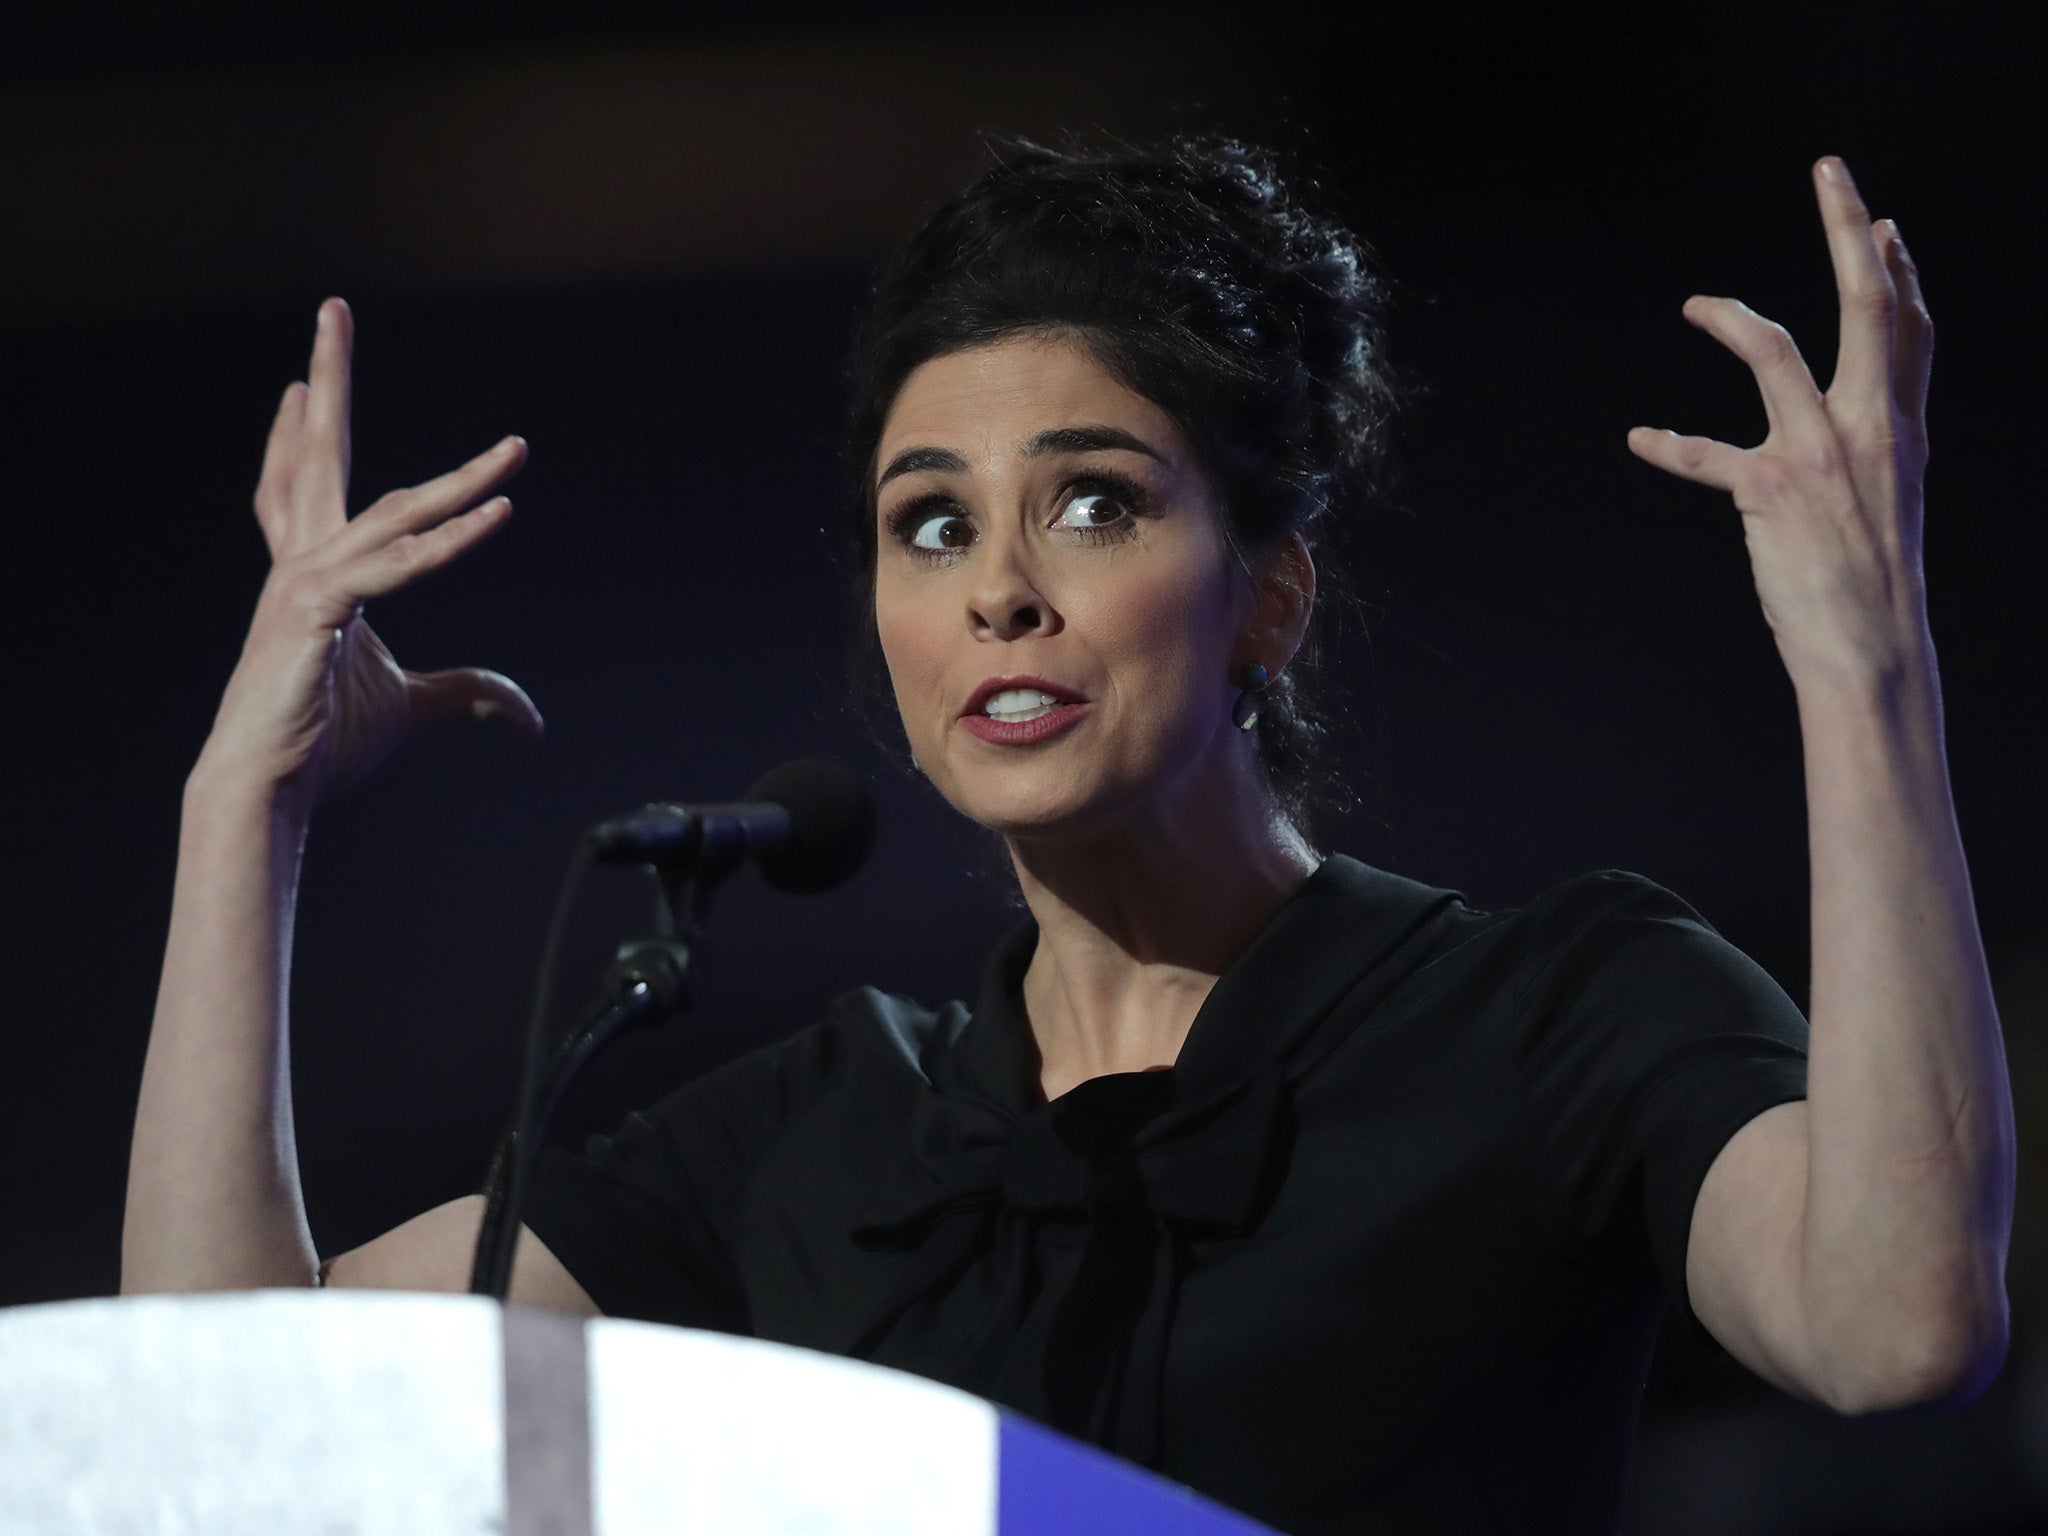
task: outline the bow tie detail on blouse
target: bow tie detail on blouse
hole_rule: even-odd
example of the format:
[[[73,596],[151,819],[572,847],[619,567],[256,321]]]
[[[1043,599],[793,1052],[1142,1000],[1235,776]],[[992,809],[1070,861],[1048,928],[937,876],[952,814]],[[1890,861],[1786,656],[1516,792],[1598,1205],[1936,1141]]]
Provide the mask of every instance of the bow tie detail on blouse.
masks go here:
[[[870,1112],[903,1131],[907,1144],[854,1199],[851,1243],[871,1259],[824,1343],[839,1352],[926,1376],[1009,1406],[1141,1465],[1160,1466],[1165,1363],[1182,1281],[1207,1256],[1197,1244],[1249,1239],[1284,1175],[1294,1128],[1291,1089],[1434,950],[1456,895],[1335,856],[1325,862],[1219,978],[1195,1018],[1172,1069],[1092,1078],[1049,1103],[1037,1102],[1038,1069],[1021,985],[1038,943],[1035,924],[1023,922],[992,951],[972,1014],[930,1033],[883,1021],[883,1029],[917,1074],[908,1098],[877,1077]]]
[[[1101,1076],[1022,1116],[970,1087],[919,1094],[913,1112],[910,1155],[878,1189],[853,1237],[861,1247],[911,1253],[883,1313],[852,1352],[955,1384],[1145,1465],[1158,1454],[1164,1357],[1188,1240],[1233,1237],[1249,1231],[1268,1192],[1283,1094],[1279,1072],[1270,1070],[1193,1101],[1179,1103],[1171,1070]],[[920,1341],[915,1358],[889,1347],[894,1323],[921,1308],[924,1326],[900,1334]]]

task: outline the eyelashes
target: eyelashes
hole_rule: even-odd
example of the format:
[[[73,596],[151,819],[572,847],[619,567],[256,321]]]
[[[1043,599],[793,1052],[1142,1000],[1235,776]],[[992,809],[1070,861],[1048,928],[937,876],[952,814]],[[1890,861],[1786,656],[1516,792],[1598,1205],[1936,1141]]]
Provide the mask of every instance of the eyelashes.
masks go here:
[[[909,554],[920,559],[940,562],[970,547],[975,530],[955,499],[944,492],[932,492],[913,497],[895,509],[886,520],[888,534]],[[1122,506],[1122,515],[1110,522],[1064,529],[1086,544],[1118,543],[1137,534],[1138,519],[1150,513],[1149,495],[1136,481],[1110,471],[1094,471],[1073,477],[1062,485],[1058,500],[1062,516],[1077,497],[1091,495],[1104,497]],[[950,508],[955,514],[944,527],[961,529],[965,536],[960,542],[935,546],[917,543],[916,536],[935,519],[944,516]]]

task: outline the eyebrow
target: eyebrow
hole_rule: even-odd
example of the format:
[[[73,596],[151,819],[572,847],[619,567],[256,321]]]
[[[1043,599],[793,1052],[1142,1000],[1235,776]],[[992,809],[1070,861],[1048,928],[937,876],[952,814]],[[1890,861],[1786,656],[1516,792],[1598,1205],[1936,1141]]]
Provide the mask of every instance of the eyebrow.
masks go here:
[[[1022,456],[1029,458],[1117,449],[1137,452],[1164,463],[1164,456],[1145,442],[1123,429],[1105,425],[1086,425],[1047,429],[1036,434],[1025,443]],[[899,475],[920,472],[964,472],[970,467],[964,456],[948,448],[926,446],[907,449],[893,457],[877,479],[877,490]]]

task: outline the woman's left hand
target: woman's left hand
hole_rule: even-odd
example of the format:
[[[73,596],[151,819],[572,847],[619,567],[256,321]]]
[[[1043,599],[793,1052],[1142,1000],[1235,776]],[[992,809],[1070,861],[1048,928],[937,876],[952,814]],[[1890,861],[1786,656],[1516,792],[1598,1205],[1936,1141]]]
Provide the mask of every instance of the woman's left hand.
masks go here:
[[[1928,449],[1924,412],[1934,334],[1913,263],[1892,220],[1872,222],[1842,160],[1827,156],[1814,166],[1814,179],[1840,296],[1840,340],[1834,378],[1822,393],[1787,330],[1733,299],[1693,296],[1682,312],[1750,366],[1762,393],[1769,429],[1764,442],[1747,450],[1709,438],[1637,427],[1627,437],[1631,451],[1667,472],[1730,492],[1739,510],[1762,608],[1793,681],[1883,674],[1929,653],[1922,566],[1923,482]]]

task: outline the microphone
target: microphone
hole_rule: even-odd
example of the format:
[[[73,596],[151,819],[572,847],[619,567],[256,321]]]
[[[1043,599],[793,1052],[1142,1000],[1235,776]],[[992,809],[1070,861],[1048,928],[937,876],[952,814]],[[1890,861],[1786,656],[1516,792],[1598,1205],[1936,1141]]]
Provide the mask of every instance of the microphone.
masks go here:
[[[772,769],[749,788],[744,802],[693,806],[657,802],[592,828],[585,839],[595,862],[682,868],[702,860],[729,867],[751,857],[770,886],[791,893],[819,893],[845,882],[864,864],[875,839],[876,811],[868,789],[852,772],[831,761],[805,758]]]

